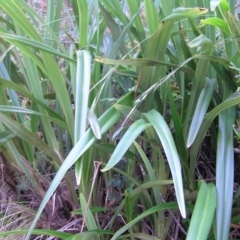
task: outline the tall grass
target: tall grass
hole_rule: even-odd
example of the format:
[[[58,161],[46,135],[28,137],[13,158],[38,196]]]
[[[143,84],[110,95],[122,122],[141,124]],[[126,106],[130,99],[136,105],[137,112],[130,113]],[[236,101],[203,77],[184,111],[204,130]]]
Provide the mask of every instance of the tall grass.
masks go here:
[[[65,239],[168,239],[172,236],[183,239],[227,239],[235,236],[229,231],[236,227],[239,221],[238,207],[239,189],[234,189],[234,143],[233,126],[236,120],[236,107],[240,101],[238,89],[239,59],[239,23],[235,15],[235,1],[176,1],[124,0],[60,1],[48,1],[45,14],[40,13],[23,0],[0,1],[1,13],[0,23],[1,55],[0,73],[0,130],[1,164],[3,170],[9,169],[14,175],[14,182],[10,185],[11,174],[1,171],[6,188],[14,192],[14,204],[30,210],[24,223],[18,228],[10,223],[14,217],[7,214],[12,203],[7,196],[1,203],[1,236],[30,240],[31,235]],[[20,218],[16,213],[16,221]],[[21,219],[24,214],[21,210]]]

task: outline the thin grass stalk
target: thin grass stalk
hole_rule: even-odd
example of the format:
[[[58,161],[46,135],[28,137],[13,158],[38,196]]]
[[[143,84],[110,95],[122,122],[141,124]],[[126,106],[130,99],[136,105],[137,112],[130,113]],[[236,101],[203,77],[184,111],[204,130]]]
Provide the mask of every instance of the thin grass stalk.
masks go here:
[[[53,1],[48,1],[47,4],[47,8],[46,25],[50,26],[48,27],[52,29],[53,29],[54,23],[55,7],[55,2]],[[47,30],[45,33],[44,42],[47,44],[45,45],[53,46],[53,42],[51,41],[51,37],[49,32]],[[61,1],[62,0],[58,1],[60,3]]]

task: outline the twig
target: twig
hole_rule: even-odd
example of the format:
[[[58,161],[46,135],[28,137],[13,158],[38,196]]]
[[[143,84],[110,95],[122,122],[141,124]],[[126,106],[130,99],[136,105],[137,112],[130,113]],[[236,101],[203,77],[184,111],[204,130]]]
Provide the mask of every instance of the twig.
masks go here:
[[[181,226],[180,222],[181,221],[177,219],[171,210],[167,210],[174,220],[181,231],[186,237],[187,235],[187,234],[184,228]],[[166,202],[164,199],[164,198],[160,192],[160,195],[162,199],[162,200],[165,204]]]

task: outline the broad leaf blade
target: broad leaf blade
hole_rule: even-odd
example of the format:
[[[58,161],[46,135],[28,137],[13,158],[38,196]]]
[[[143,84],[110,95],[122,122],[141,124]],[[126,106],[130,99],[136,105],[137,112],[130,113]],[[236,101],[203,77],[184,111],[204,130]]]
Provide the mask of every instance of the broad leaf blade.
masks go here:
[[[101,171],[104,172],[109,170],[119,162],[127,150],[131,145],[137,137],[143,130],[150,126],[150,124],[145,122],[143,119],[139,119],[139,120],[132,124],[130,127],[121,139],[107,164]]]
[[[202,180],[201,184],[197,199],[191,219],[191,220],[187,236],[187,240],[193,240],[191,239],[200,240],[206,240],[211,227],[215,211],[217,199],[216,194],[216,190],[215,186],[211,183],[207,184],[203,181]]]
[[[162,145],[165,151],[171,171],[174,183],[175,189],[180,211],[183,217],[185,218],[186,216],[185,204],[184,199],[183,186],[181,168],[180,161],[176,147],[170,131],[168,126],[162,116],[155,110],[152,110],[147,113],[143,114],[153,126],[155,129],[158,135]]]
[[[219,128],[217,146],[217,152],[216,175],[216,181],[217,195],[218,203],[217,201],[216,222],[216,229],[217,239],[224,240],[228,238],[231,219],[232,205],[233,198],[234,168],[233,138],[233,134],[232,127],[234,123],[235,117],[235,108],[229,108],[219,114]]]
[[[196,137],[203,120],[206,113],[213,94],[214,88],[216,81],[215,79],[211,79],[207,78],[203,89],[197,102],[197,106],[196,106],[192,121],[190,126],[187,143],[187,147],[189,148],[192,144]]]

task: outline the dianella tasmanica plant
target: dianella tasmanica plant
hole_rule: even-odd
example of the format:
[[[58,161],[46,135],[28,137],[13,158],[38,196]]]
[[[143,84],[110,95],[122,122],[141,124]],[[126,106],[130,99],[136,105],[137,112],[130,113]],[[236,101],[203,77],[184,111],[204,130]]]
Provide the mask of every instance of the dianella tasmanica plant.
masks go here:
[[[15,239],[30,239],[32,235],[37,236],[45,235],[49,239],[169,239],[174,237],[180,239],[225,239],[237,237],[237,231],[232,232],[239,222],[238,200],[240,191],[234,177],[234,149],[239,142],[234,141],[233,129],[240,97],[238,90],[240,24],[235,15],[235,1],[207,1],[115,0],[47,1],[14,0],[8,1],[0,0],[0,44],[1,49],[0,70],[0,155],[4,192],[12,193],[12,197],[2,194],[0,222],[1,230],[0,236]],[[18,214],[12,214],[10,203],[12,208],[19,209]],[[18,228],[9,222],[18,222]]]

